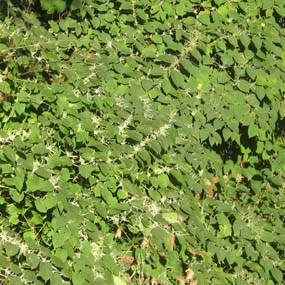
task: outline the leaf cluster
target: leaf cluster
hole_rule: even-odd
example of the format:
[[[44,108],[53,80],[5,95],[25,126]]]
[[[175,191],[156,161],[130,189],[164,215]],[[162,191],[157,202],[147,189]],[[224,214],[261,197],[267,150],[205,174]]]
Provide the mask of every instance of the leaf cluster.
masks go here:
[[[285,192],[284,141],[285,107],[284,103],[285,39],[284,27],[285,7],[282,0],[227,1],[221,0],[184,0],[174,1],[138,0],[130,1],[54,0],[9,2],[6,15],[1,21],[0,48],[0,182],[0,278],[6,284],[115,284],[282,284],[285,270],[284,217]]]

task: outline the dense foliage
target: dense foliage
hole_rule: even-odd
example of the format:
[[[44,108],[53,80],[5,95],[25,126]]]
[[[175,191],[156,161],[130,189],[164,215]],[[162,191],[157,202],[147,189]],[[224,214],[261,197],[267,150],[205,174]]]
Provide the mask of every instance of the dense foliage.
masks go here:
[[[1,129],[0,134],[0,278],[3,284],[72,284],[76,285],[95,284],[206,284],[280,284],[284,283],[285,263],[284,217],[285,211],[285,146],[284,142],[285,92],[285,2],[281,0],[179,0],[175,1],[141,0],[66,0],[30,1],[5,1],[6,7],[1,11],[0,56]]]

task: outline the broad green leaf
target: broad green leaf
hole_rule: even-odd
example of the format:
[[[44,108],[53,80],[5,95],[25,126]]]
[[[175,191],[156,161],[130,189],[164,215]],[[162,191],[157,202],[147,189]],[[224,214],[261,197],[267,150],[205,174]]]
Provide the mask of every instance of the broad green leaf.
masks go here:
[[[106,187],[105,189],[101,189],[101,194],[103,198],[109,206],[111,206],[115,204],[116,202],[116,198],[114,198],[111,192],[112,191],[109,191]]]
[[[45,179],[49,179],[51,177],[51,173],[48,171],[49,170],[43,167],[42,167],[38,169],[34,172],[37,176],[38,176]]]
[[[160,174],[157,178],[159,186],[162,188],[165,188],[169,186],[170,185],[170,181],[168,175],[166,174]]]
[[[4,246],[6,254],[9,256],[14,256],[18,254],[20,249],[19,248],[18,246],[9,242],[5,242]]]
[[[15,174],[16,176],[14,178],[14,184],[17,190],[20,191],[21,191],[24,184],[25,176],[25,170],[22,168],[16,168]]]
[[[59,13],[63,12],[66,8],[66,2],[63,0],[51,0],[47,2],[48,1],[42,0],[40,2],[43,9],[44,10],[46,10],[48,14],[52,14],[56,12]]]
[[[161,196],[159,192],[156,190],[149,189],[148,192],[149,195],[151,199],[157,202],[161,200]],[[158,186],[154,186],[155,188]]]
[[[29,266],[32,270],[37,268],[39,264],[39,260],[40,260],[37,254],[33,253],[28,253],[26,257],[27,262]]]
[[[196,60],[200,63],[201,61],[201,57],[202,59],[200,52],[196,49],[191,49],[190,54],[191,52],[191,54],[195,59]]]
[[[16,159],[16,152],[9,146],[4,146],[3,149],[4,157],[5,155],[6,159],[9,159],[7,160],[13,163],[15,163]]]
[[[72,283],[75,285],[77,285],[84,284],[85,280],[85,279],[82,273],[78,272],[73,272],[72,275]]]
[[[45,200],[41,198],[42,199],[39,199],[35,200],[35,205],[37,210],[42,213],[46,213],[48,209],[46,207]]]
[[[218,224],[219,222],[219,227],[220,231],[219,231],[217,236],[221,238],[223,238],[228,237],[232,235],[232,227],[228,219],[223,213],[219,213],[217,216]]]
[[[163,219],[164,219],[170,224],[177,223],[178,221],[178,214],[174,212],[171,212],[167,213],[163,213],[162,215]]]
[[[279,284],[283,283],[281,282],[284,281],[282,271],[280,269],[276,268],[271,268],[271,270],[270,270],[273,277],[275,281],[279,283]]]
[[[22,103],[15,103],[14,106],[16,112],[20,115],[24,113],[25,111],[26,105]]]
[[[148,15],[145,13],[143,9],[136,9],[136,13],[139,18],[145,21],[148,19]]]
[[[13,190],[10,191],[11,198],[16,202],[19,203],[22,201],[23,201],[24,197],[25,197],[24,193],[20,193],[17,191],[13,189]]]
[[[48,193],[45,198],[44,202],[47,209],[48,210],[54,207],[58,204],[58,197],[52,193]]]
[[[5,94],[10,94],[11,90],[11,88],[8,82],[7,81],[3,81],[1,82],[0,83],[0,91]],[[1,45],[0,47],[1,49]]]
[[[1,53],[8,52],[9,49],[8,46],[2,43],[0,43],[0,51]]]
[[[205,25],[209,25],[210,23],[210,15],[209,11],[206,10],[206,11],[199,13],[199,14],[198,18],[201,23]]]
[[[45,281],[45,282],[47,281],[52,277],[53,271],[52,267],[50,263],[42,262],[41,262],[39,266],[39,274]]]
[[[89,165],[80,165],[79,168],[79,173],[82,177],[87,178],[89,178],[90,177],[93,170],[94,170],[93,166]]]
[[[251,124],[248,129],[248,134],[249,138],[253,137],[258,136],[259,130],[259,129],[255,124]]]
[[[244,34],[240,36],[240,40],[244,47],[245,48],[247,48],[249,45],[251,41],[251,40],[248,35]]]
[[[171,79],[176,87],[179,88],[181,87],[182,89],[185,85],[184,78],[182,74],[178,71],[176,70],[172,70],[170,74]]]
[[[262,44],[262,39],[258,36],[253,36],[252,41],[256,49],[259,50],[261,48]]]

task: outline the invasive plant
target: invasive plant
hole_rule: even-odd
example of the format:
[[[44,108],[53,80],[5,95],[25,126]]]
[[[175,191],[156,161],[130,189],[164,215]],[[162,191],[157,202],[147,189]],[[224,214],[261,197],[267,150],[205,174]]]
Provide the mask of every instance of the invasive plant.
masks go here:
[[[42,1],[8,1],[0,22],[0,192],[0,279],[5,284],[184,284],[282,284],[284,277],[284,205],[285,201],[284,132],[284,84],[285,76],[284,29],[285,3],[280,0],[229,1],[221,0],[191,0],[167,1],[145,0],[124,1],[62,0]]]

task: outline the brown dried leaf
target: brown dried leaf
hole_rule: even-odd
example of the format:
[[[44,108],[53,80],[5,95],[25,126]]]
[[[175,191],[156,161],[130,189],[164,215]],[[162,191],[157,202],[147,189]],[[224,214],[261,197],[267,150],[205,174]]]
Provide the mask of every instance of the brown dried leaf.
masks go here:
[[[115,235],[116,240],[117,238],[121,238],[122,234],[122,229],[120,228],[118,228]]]
[[[133,256],[124,256],[120,258],[120,261],[124,263],[131,264],[133,263],[135,259],[134,258]]]
[[[198,256],[206,255],[208,253],[206,251],[200,250],[196,250],[189,248],[187,249],[189,253],[195,256],[199,255]]]
[[[140,246],[142,249],[145,249],[149,247],[149,240],[145,238],[144,238]]]
[[[175,243],[175,236],[173,235],[171,235],[169,236],[170,250],[173,251]]]
[[[177,218],[178,222],[182,223],[184,221],[184,217],[182,215],[178,215]]]
[[[7,66],[2,73],[2,75],[7,76],[9,72],[9,70]]]
[[[94,59],[94,55],[91,53],[87,53],[86,55],[86,59],[90,59],[90,60]]]

